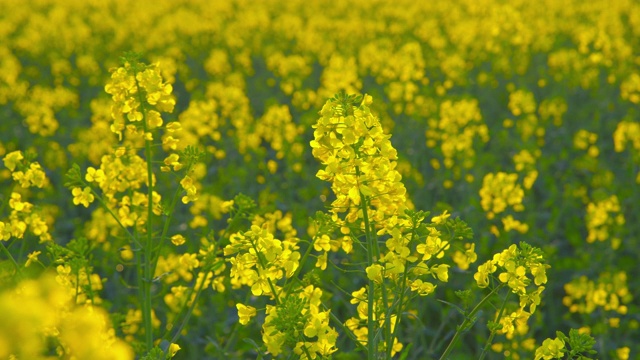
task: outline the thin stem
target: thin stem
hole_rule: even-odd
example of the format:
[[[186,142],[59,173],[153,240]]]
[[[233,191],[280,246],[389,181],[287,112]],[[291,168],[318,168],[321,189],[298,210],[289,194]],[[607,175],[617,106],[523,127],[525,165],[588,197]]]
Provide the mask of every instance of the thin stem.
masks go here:
[[[486,355],[489,348],[495,336],[496,332],[495,330],[492,330],[490,336],[487,341],[479,359],[479,360],[483,360]],[[509,291],[506,295],[504,299],[495,322],[498,323],[502,317],[507,301],[511,293],[511,291]]]
[[[299,262],[299,264],[306,264],[306,260],[310,255],[313,248],[313,244],[314,244],[318,236],[314,236],[311,242]],[[296,279],[301,271],[302,269],[302,265],[299,265],[295,272],[294,273],[291,277],[292,279]],[[288,289],[286,293],[287,294],[290,289]]]
[[[175,325],[179,318],[184,314],[179,330],[175,332],[171,342],[175,342],[180,334],[182,329],[187,323],[196,305],[196,300],[190,303],[188,300],[195,291],[195,299],[197,299],[204,288],[204,286],[200,286],[198,289],[190,288],[187,297],[187,301],[185,301],[176,318]],[[231,219],[228,226],[225,230],[220,239],[224,239],[241,217],[243,213],[242,211],[238,211]],[[212,264],[203,266],[196,276],[196,280],[200,273],[206,274],[210,271],[214,270],[216,266],[222,262],[220,260]],[[169,335],[170,331],[167,331],[163,337],[163,339]],[[173,329],[173,325],[169,329]]]
[[[16,274],[21,277],[22,275],[21,270],[18,264],[9,251],[5,246],[3,241],[1,239],[0,242],[0,249],[5,255],[11,261],[14,266],[16,270]]]
[[[368,359],[374,359],[376,346],[375,341],[375,321],[374,317],[375,287],[375,282],[368,278],[368,295],[367,306],[368,312],[367,316],[368,340],[367,344],[368,354]],[[367,267],[372,266],[374,261],[374,254],[375,248],[373,243],[374,241],[371,231],[367,208],[367,198],[359,190],[360,200],[360,207],[362,211],[367,245],[366,251],[367,259]],[[356,166],[356,179],[359,179],[361,174],[359,168]]]
[[[329,312],[330,316],[334,321],[348,337],[354,341],[357,347],[364,351],[368,351],[360,341],[358,341],[357,337],[353,334],[351,330],[344,325],[332,312]]]
[[[147,166],[147,208],[146,239],[143,249],[144,256],[142,264],[144,277],[140,279],[143,290],[142,307],[142,314],[145,331],[145,341],[148,352],[153,346],[153,335],[151,291],[152,265],[151,263],[152,255],[153,215],[153,169],[152,164],[153,160],[152,145],[151,140],[148,139],[146,135],[149,131],[147,121],[147,111],[141,91],[141,87],[137,78],[137,73],[134,67],[133,72],[136,85],[138,98],[142,112],[143,119],[142,120],[143,129],[145,134],[145,155]]]
[[[163,229],[159,241],[158,248],[163,244],[168,232],[169,228],[177,201],[182,190],[179,186],[175,192],[169,207],[167,217],[164,222]],[[155,274],[155,272],[160,254],[157,250],[152,256],[151,267],[151,274]]]
[[[400,292],[400,296],[396,306],[396,322],[394,330],[392,334],[390,334],[391,342],[396,336],[396,334],[399,328],[399,323],[401,318],[402,312],[402,307],[404,299],[405,292],[407,288],[407,280],[408,268],[405,263],[405,267],[402,278],[402,284]],[[411,231],[411,238],[409,241],[409,245],[413,242],[416,232],[417,225],[414,223],[413,227]],[[387,358],[391,359],[391,354],[393,346],[393,343],[387,345]]]
[[[449,354],[453,349],[459,337],[463,331],[462,330],[467,328],[471,323],[475,321],[475,315],[482,307],[492,296],[495,293],[505,285],[501,284],[497,286],[485,297],[475,306],[469,314],[465,316],[463,323],[459,326],[450,342],[444,352],[440,358],[440,360],[445,360]]]

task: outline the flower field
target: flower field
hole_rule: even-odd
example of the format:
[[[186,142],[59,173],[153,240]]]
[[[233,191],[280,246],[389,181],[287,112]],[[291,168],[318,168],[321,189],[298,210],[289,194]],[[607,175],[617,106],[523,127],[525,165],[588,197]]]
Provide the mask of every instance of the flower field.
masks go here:
[[[546,359],[640,359],[640,3],[630,0],[565,0],[344,1],[148,0],[28,1],[0,0],[0,261],[0,359]]]

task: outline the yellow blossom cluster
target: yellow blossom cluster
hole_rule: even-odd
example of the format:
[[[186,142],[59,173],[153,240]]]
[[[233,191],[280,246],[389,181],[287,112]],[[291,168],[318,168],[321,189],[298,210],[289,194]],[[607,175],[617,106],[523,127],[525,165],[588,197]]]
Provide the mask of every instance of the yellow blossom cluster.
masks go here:
[[[627,314],[628,310],[628,304],[632,301],[633,297],[627,285],[627,274],[624,272],[616,273],[604,273],[600,275],[597,281],[589,280],[586,276],[582,276],[572,281],[564,286],[566,295],[563,299],[563,304],[568,307],[570,312],[590,314],[600,308],[605,311],[614,312],[614,316]]]
[[[547,360],[561,358],[563,357],[566,351],[564,341],[558,338],[553,339],[545,339],[540,347],[536,349],[535,354],[535,360],[541,360],[539,359]]]
[[[69,107],[74,108],[78,106],[78,95],[70,89],[63,87],[48,88],[40,86],[34,86],[17,102],[16,107],[24,118],[30,132],[46,137],[53,135],[60,126],[56,116],[56,112],[65,107]]]
[[[505,334],[509,340],[516,334],[525,334],[528,330],[527,321],[535,311],[541,300],[541,294],[544,290],[547,279],[546,271],[550,266],[545,264],[540,250],[522,242],[519,246],[513,244],[507,249],[497,254],[490,260],[479,266],[474,278],[481,289],[490,286],[506,285],[519,299],[519,307],[512,312],[503,314],[499,318],[500,329],[498,333]],[[496,279],[500,282],[496,285],[491,279],[495,272],[499,273]]]
[[[129,309],[126,314],[124,319],[120,325],[120,327],[125,335],[123,339],[130,342],[134,340],[136,335],[140,333],[144,333],[144,329],[141,328],[142,318],[142,312],[138,309]],[[160,325],[160,321],[157,318],[154,311],[152,313],[152,319],[153,327],[157,329]]]
[[[281,279],[291,277],[299,265],[300,254],[297,250],[297,239],[290,239],[283,241],[276,239],[266,228],[262,228],[253,224],[250,231],[233,234],[230,238],[230,244],[224,248],[224,256],[235,255],[227,260],[231,265],[231,284],[234,289],[243,286],[249,286],[255,296],[265,295],[276,296],[279,292],[276,282]]]
[[[442,154],[444,167],[453,171],[453,180],[459,179],[463,169],[467,170],[473,167],[476,154],[473,146],[476,139],[483,144],[489,141],[488,127],[483,123],[477,99],[464,99],[459,101],[446,100],[440,104],[439,117],[428,120],[428,127],[426,131],[427,147],[432,148],[439,147]],[[433,158],[431,164],[436,170],[441,168],[439,159]],[[449,181],[444,185],[453,183]]]
[[[524,149],[518,153],[513,156],[513,159],[515,166],[516,171],[520,172],[525,174],[523,180],[523,186],[526,191],[532,188],[535,182],[538,177],[539,173],[536,168],[536,162],[540,155],[540,151],[531,151]]]
[[[82,267],[74,270],[68,263],[63,265],[58,265],[56,268],[57,275],[56,280],[59,284],[63,285],[74,298],[76,304],[80,305],[85,304],[101,304],[102,300],[99,295],[99,291],[103,290],[103,281],[97,273],[88,273],[91,269],[87,267]]]
[[[587,204],[585,220],[588,233],[586,240],[589,244],[597,241],[603,241],[610,240],[612,248],[617,249],[620,245],[622,240],[617,235],[619,228],[625,224],[625,218],[621,210],[619,201],[617,195],[613,195],[607,198]]]
[[[388,218],[402,214],[407,207],[406,191],[396,167],[397,152],[389,142],[390,135],[385,135],[379,121],[371,112],[368,106],[372,101],[371,96],[365,96],[361,104],[356,106],[338,99],[327,101],[320,112],[321,117],[314,126],[314,140],[311,140],[312,154],[326,167],[318,171],[317,177],[323,180],[332,182],[332,189],[337,198],[331,204],[333,214],[347,213],[345,217],[346,223],[352,223],[363,218],[361,202],[365,202],[369,216],[373,222],[383,225]]]
[[[72,288],[60,283],[50,275],[45,275],[36,280],[24,280],[14,289],[5,290],[0,293],[0,310],[3,315],[3,320],[0,324],[0,357],[7,359],[11,358],[26,359],[49,359],[48,353],[61,358],[124,359],[134,359],[133,350],[128,344],[116,337],[107,314],[102,308],[91,305],[75,306]]]
[[[284,105],[272,106],[267,109],[265,113],[256,124],[255,135],[264,141],[268,143],[275,153],[276,159],[283,159],[287,153],[299,158],[302,154],[303,148],[301,143],[296,141],[297,137],[303,133],[303,128],[299,125],[295,124],[288,106]]]
[[[3,202],[7,204],[10,211],[7,218],[0,220],[0,241],[8,241],[11,239],[23,239],[27,230],[31,233],[39,238],[40,242],[45,242],[53,240],[49,230],[52,221],[44,210],[36,206],[28,200],[29,193],[27,190],[34,187],[38,188],[42,188],[48,185],[48,180],[43,169],[38,162],[31,162],[26,159],[21,151],[15,151],[6,155],[3,159],[4,165],[10,172],[13,179],[20,187],[16,187],[9,193],[9,198]]]
[[[626,119],[619,122],[613,134],[614,146],[616,152],[622,152],[629,146],[632,156],[633,161],[636,163],[640,163],[640,123],[628,119]],[[636,175],[636,183],[640,184],[640,171],[638,171]]]
[[[453,265],[467,271],[486,242],[457,244],[448,211],[420,227],[405,211],[418,203],[465,214],[485,212],[495,236],[512,231],[539,236],[550,231],[549,248],[561,243],[557,256],[580,250],[572,239],[585,239],[594,248],[611,240],[611,249],[593,256],[613,263],[612,273],[630,266],[619,258],[636,247],[633,206],[637,191],[626,178],[630,173],[640,185],[640,133],[635,106],[640,104],[640,76],[636,51],[640,37],[640,4],[636,1],[525,0],[381,1],[230,1],[111,0],[83,2],[28,1],[0,1],[0,126],[1,180],[14,180],[1,194],[0,244],[8,258],[17,254],[16,273],[41,271],[33,265],[56,268],[61,282],[74,289],[77,304],[101,303],[97,292],[121,281],[154,301],[131,311],[136,297],[115,295],[104,301],[127,318],[119,325],[130,342],[148,334],[147,348],[158,338],[149,331],[151,305],[161,304],[151,322],[158,331],[172,325],[187,304],[199,316],[198,289],[211,287],[218,293],[244,286],[276,303],[267,308],[263,336],[272,355],[294,348],[292,357],[321,358],[335,351],[335,338],[328,325],[328,312],[318,299],[326,288],[293,288],[306,246],[318,271],[340,271],[339,249],[362,265],[361,248],[371,245],[373,255],[361,272],[370,285],[357,291],[358,314],[346,327],[363,345],[372,339],[363,323],[373,313],[380,326],[397,326],[390,307],[404,305],[402,297],[382,299],[382,288],[418,298],[435,293],[436,281],[447,282]],[[309,109],[323,108],[314,131],[311,152],[323,165],[317,176],[332,183],[331,215],[335,229],[318,231],[308,243],[298,239],[295,230],[306,211],[275,212],[252,217],[250,231],[237,230],[241,221],[228,221],[235,229],[227,233],[218,229],[235,205],[222,197],[257,179],[248,191],[259,196],[261,209],[277,198],[277,208],[291,210],[295,198],[310,210],[319,194],[323,203],[330,192],[300,183],[313,178],[304,143],[315,117]],[[77,269],[64,258],[37,259],[58,235],[64,244],[69,236],[87,238],[92,245],[86,254],[95,264]],[[482,264],[482,284],[496,266],[498,283],[517,291],[535,271],[527,264],[515,266],[505,255],[493,265]],[[510,307],[499,321],[503,332],[514,338],[501,350],[517,353],[515,336],[527,332],[528,312]],[[84,169],[60,199],[56,170],[67,168],[70,157]],[[583,303],[615,303],[600,292],[578,298],[580,281],[567,284],[573,295],[570,309]],[[131,60],[117,68],[117,56],[126,48],[140,49],[155,65],[146,66]],[[364,88],[382,102],[373,105],[369,96],[352,103],[336,97],[322,106],[326,98],[340,91],[359,92]],[[567,217],[585,212],[586,234],[561,234]],[[558,339],[546,341],[535,358],[562,357],[564,343]],[[282,325],[283,309],[299,309],[307,316],[299,329]],[[236,303],[241,325],[266,310]],[[394,354],[404,348],[397,338],[386,337],[381,346]],[[191,161],[189,144],[210,155],[206,163]],[[479,191],[481,209],[456,203]],[[565,267],[591,266],[584,256],[562,262]],[[296,342],[288,337],[292,328],[308,338]],[[303,305],[287,304],[280,294],[299,299]],[[43,243],[25,252],[30,236]],[[583,205],[563,197],[565,192],[583,198]],[[392,127],[401,141],[391,146],[389,132]],[[63,227],[53,232],[54,214],[61,218]],[[618,348],[618,358],[629,357],[629,348]],[[25,158],[37,149],[40,163]],[[102,356],[68,352],[69,357]],[[623,296],[606,285],[603,291]],[[513,160],[514,170],[501,169]],[[577,230],[566,220],[567,232]],[[610,328],[621,322],[610,317]],[[473,180],[484,175],[481,187]],[[175,185],[176,194],[164,192]]]
[[[494,219],[496,215],[505,212],[510,208],[516,212],[522,212],[524,209],[523,201],[524,195],[524,191],[521,185],[517,183],[518,177],[518,173],[512,173],[498,172],[485,175],[482,186],[479,192],[481,199],[481,206],[485,210],[487,219]],[[529,229],[529,225],[516,219],[510,214],[506,214],[501,220],[505,232],[516,230],[521,233],[526,233]],[[525,185],[530,186],[537,176],[537,172],[533,171],[529,175],[525,176]],[[501,233],[496,226],[492,226],[492,232],[497,236]]]
[[[230,244],[224,248],[224,254],[231,265],[230,279],[232,288],[236,289],[247,285],[254,296],[267,296],[275,301],[275,305],[266,305],[266,316],[262,326],[263,341],[269,352],[275,356],[291,351],[302,359],[312,359],[319,355],[327,356],[336,351],[337,332],[329,326],[330,310],[324,310],[320,301],[322,290],[311,285],[297,289],[294,295],[291,287],[284,288],[279,284],[280,280],[291,278],[298,269],[300,257],[297,232],[292,226],[290,214],[284,215],[281,211],[259,215],[253,219],[250,231],[232,234],[230,238]],[[236,306],[240,324],[246,325],[257,313],[257,308],[237,302]],[[282,234],[284,240],[279,240],[274,237],[275,232]]]
[[[362,288],[351,293],[352,298],[350,301],[351,304],[357,305],[357,316],[351,317],[345,322],[345,326],[349,329],[360,343],[366,346],[368,342],[368,334],[369,330],[366,324],[369,312],[369,307],[367,297],[368,288]],[[379,296],[373,305],[374,320],[379,324],[381,329],[387,321],[393,334],[399,321],[396,315],[387,316],[384,311],[385,306]],[[390,351],[393,356],[402,350],[404,345],[394,336]],[[436,288],[431,284],[425,283],[421,288],[422,291],[433,292]],[[383,341],[379,345],[379,351],[382,353],[387,352],[388,344]],[[388,301],[393,301],[393,299],[388,299]]]
[[[267,305],[266,316],[263,326],[263,341],[269,352],[275,356],[283,353],[285,344],[293,347],[293,352],[298,358],[307,360],[315,359],[319,356],[324,357],[329,356],[337,351],[336,344],[338,333],[329,325],[330,315],[330,310],[324,310],[321,302],[322,290],[309,284],[299,294],[286,296],[277,306]]]
[[[220,145],[222,137],[221,128],[223,124],[220,117],[217,112],[219,106],[214,99],[207,100],[194,100],[189,103],[189,107],[179,115],[180,122],[173,124],[177,127],[170,135],[166,133],[166,137],[171,136],[170,141],[163,141],[166,150],[170,150],[169,146],[182,150],[188,144],[195,146],[201,146],[218,159],[225,158],[225,153],[224,148]]]
[[[483,180],[483,185],[480,191],[481,201],[482,208],[487,212],[487,218],[492,219],[498,214],[503,213],[509,206],[515,211],[519,212],[524,210],[522,203],[524,192],[521,187],[517,182],[518,174],[510,174],[502,172],[497,173],[490,173],[486,175]]]

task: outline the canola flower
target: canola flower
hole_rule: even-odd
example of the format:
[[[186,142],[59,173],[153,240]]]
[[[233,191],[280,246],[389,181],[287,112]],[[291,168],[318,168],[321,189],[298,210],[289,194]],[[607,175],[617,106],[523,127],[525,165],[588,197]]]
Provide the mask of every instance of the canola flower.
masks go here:
[[[15,289],[4,290],[0,294],[0,309],[4,315],[0,330],[0,357],[9,358],[48,359],[45,353],[50,352],[61,358],[130,359],[134,359],[133,349],[124,341],[116,337],[105,310],[98,306],[90,305],[75,305],[72,294],[66,284],[62,284],[49,274],[38,279],[22,281]]]
[[[470,236],[462,222],[450,222],[448,213],[433,217],[429,225],[424,223],[427,214],[408,210],[413,206],[407,199],[401,175],[397,170],[397,152],[382,129],[381,124],[369,108],[373,100],[368,94],[361,97],[339,93],[324,104],[314,131],[314,138],[311,142],[312,152],[324,167],[315,175],[320,179],[331,182],[336,199],[332,202],[330,210],[332,224],[339,228],[343,236],[342,242],[366,241],[365,247],[367,263],[365,270],[369,285],[352,293],[351,303],[357,306],[357,315],[347,320],[345,325],[360,344],[367,347],[369,356],[379,352],[392,357],[403,349],[403,345],[396,336],[396,328],[403,306],[408,306],[405,292],[411,290],[423,297],[434,292],[436,285],[427,280],[431,278],[443,282],[448,282],[450,264],[431,264],[436,259],[442,259],[451,247],[451,239],[446,239],[441,231],[453,226],[460,226],[457,230],[466,235],[459,235],[456,240]],[[476,260],[473,244],[467,243],[453,254],[454,261],[465,269]],[[317,251],[324,251],[323,265],[331,248],[328,235],[322,234],[314,244]],[[387,235],[388,239],[384,242],[386,249],[380,247],[378,238]],[[384,340],[375,340],[379,331],[385,332]],[[415,235],[419,231],[425,233],[424,237]],[[351,252],[352,246],[346,248]]]
[[[477,180],[489,173],[516,173],[528,207],[522,212],[497,214],[490,230],[501,242],[538,237],[539,244],[581,255],[558,263],[574,269],[595,263],[612,264],[602,271],[631,272],[624,255],[635,248],[634,183],[639,182],[635,112],[640,86],[633,49],[637,47],[638,3],[631,1],[547,1],[533,5],[529,2],[453,1],[445,4],[404,1],[389,3],[356,1],[346,4],[294,1],[283,4],[270,0],[255,4],[233,1],[216,3],[192,1],[187,4],[162,1],[108,1],[98,4],[34,2],[19,7],[10,1],[0,4],[5,15],[0,26],[0,103],[8,120],[1,123],[0,155],[38,150],[41,168],[2,171],[0,178],[21,183],[3,196],[2,242],[20,263],[29,252],[18,248],[40,246],[42,266],[49,266],[44,245],[58,240],[53,221],[68,227],[69,214],[88,209],[92,218],[79,221],[75,234],[93,241],[94,266],[110,280],[127,276],[127,269],[134,265],[141,248],[125,239],[125,232],[106,209],[98,206],[102,173],[59,198],[58,177],[50,177],[54,189],[33,187],[41,175],[68,168],[67,149],[79,163],[86,159],[93,170],[100,170],[103,155],[119,154],[123,168],[108,175],[126,178],[128,157],[145,143],[146,131],[123,132],[123,144],[111,133],[111,99],[92,98],[123,48],[143,48],[177,94],[178,120],[149,132],[163,153],[131,167],[133,192],[141,193],[155,181],[144,180],[144,165],[159,164],[168,174],[155,173],[157,186],[165,175],[181,187],[179,200],[190,207],[178,225],[162,237],[166,246],[151,277],[174,306],[190,297],[172,281],[196,280],[204,256],[196,250],[205,235],[187,233],[195,229],[207,233],[226,212],[221,195],[246,184],[236,179],[257,180],[261,208],[277,199],[278,208],[294,209],[294,224],[308,216],[293,205],[291,184],[310,177],[302,140],[313,118],[304,111],[321,107],[324,99],[342,88],[355,93],[365,86],[375,94],[383,128],[393,130],[400,159],[396,167],[416,204],[428,203],[457,212],[482,213],[480,207],[463,202],[479,191]],[[450,255],[460,269],[468,268],[476,251],[485,251],[485,241],[455,246],[438,228],[419,248],[424,251],[447,243],[450,247],[442,258],[407,245],[404,229],[388,245],[380,242],[381,256],[391,255],[368,270],[376,282],[398,270],[412,268],[410,258],[431,256],[427,261],[446,261]],[[458,127],[441,132],[460,143],[443,141],[433,148],[410,148],[409,144],[424,144],[427,119],[438,119],[444,103],[459,104],[477,100],[480,116],[472,124],[489,129],[490,142],[477,135],[471,142]],[[128,194],[120,191],[110,206],[128,230],[144,232],[147,224],[166,215],[171,196],[152,197]],[[319,269],[330,269],[337,249],[353,253],[359,220],[333,234],[323,234],[313,243]],[[605,326],[625,343],[638,332],[631,316],[607,316]],[[211,156],[208,164],[196,167],[187,179],[185,157],[177,153],[196,141]],[[433,293],[434,282],[417,278],[410,286],[425,295]],[[234,180],[236,187],[211,185],[211,173]],[[447,169],[442,152],[457,149],[453,170]],[[542,324],[559,323],[561,316],[536,321],[537,335]],[[220,273],[211,280],[218,292],[226,286]],[[308,189],[299,195],[308,205],[317,191]],[[585,325],[598,330],[594,316],[579,317]],[[571,148],[571,141],[584,135],[588,146]],[[563,284],[550,285],[548,290],[561,299]],[[423,157],[439,159],[428,171],[422,165]],[[578,224],[566,220],[584,212],[589,216]],[[262,109],[262,93],[277,94]],[[599,270],[587,275],[587,281],[598,283]],[[424,184],[412,184],[412,174],[421,174]],[[613,346],[604,337],[598,343],[602,350]],[[403,131],[421,135],[405,142]],[[81,207],[70,212],[61,205],[75,203]],[[402,166],[410,150],[413,167]],[[514,161],[515,170],[508,164],[514,153],[523,155]],[[175,315],[159,308],[160,319]],[[630,275],[628,286],[632,293],[637,283]],[[503,118],[506,140],[498,129]],[[98,191],[92,195],[85,192],[87,185]],[[82,129],[90,116],[92,128]],[[534,161],[519,151],[528,150]],[[30,270],[40,267],[31,261]],[[632,343],[631,356],[638,351]]]

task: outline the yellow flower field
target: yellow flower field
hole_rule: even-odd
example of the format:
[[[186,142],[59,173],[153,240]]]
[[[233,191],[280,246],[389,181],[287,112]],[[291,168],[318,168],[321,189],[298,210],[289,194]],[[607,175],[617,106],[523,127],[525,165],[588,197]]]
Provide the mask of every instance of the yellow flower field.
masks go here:
[[[102,1],[0,0],[0,345],[0,359],[502,359],[640,359],[640,321],[638,264],[640,241],[640,3],[631,0],[455,1],[384,1],[106,0]]]

